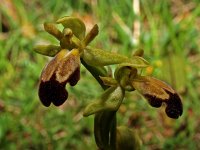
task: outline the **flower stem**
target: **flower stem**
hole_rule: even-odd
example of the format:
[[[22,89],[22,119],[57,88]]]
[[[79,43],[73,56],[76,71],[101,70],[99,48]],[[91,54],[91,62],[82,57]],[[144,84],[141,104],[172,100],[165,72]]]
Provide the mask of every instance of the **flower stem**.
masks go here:
[[[107,120],[104,120],[108,122],[105,122],[104,125],[94,122],[97,127],[97,129],[102,129],[102,126],[107,128],[102,131],[100,131],[101,133],[100,132],[101,137],[105,136],[105,130],[107,131],[108,130],[109,137],[108,141],[105,142],[109,144],[107,145],[108,144],[103,145],[103,149],[101,147],[101,150],[112,150],[116,150],[116,121],[117,123],[116,111],[106,111],[104,112],[99,112],[103,114],[101,115],[95,115],[95,120],[98,120],[98,118],[96,118],[97,117],[101,116],[101,118],[111,118]],[[98,82],[105,91],[109,86],[103,84],[102,79],[101,81],[100,76],[103,77],[107,76],[107,72],[101,68],[94,67],[89,65],[82,59],[81,60],[82,63],[85,67],[93,76]],[[97,141],[98,135],[95,135],[95,139],[97,143]],[[108,124],[105,126],[105,123]]]

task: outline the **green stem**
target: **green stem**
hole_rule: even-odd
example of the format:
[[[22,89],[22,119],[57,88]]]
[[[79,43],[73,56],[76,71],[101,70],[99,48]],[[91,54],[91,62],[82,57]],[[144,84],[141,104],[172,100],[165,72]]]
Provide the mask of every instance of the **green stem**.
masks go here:
[[[101,75],[102,77],[107,75],[107,73],[103,68],[99,68],[88,65],[82,58],[81,61],[81,62],[84,66],[92,75],[98,82],[105,91],[109,86],[103,84],[103,82],[100,78]]]
[[[117,122],[116,124],[117,118],[116,117],[116,113],[115,113],[111,124],[110,131],[110,149],[112,150],[116,150],[116,130]]]
[[[107,129],[104,128],[103,126],[104,131],[100,131],[101,137],[103,137],[105,133],[105,130],[107,131],[107,130],[108,129],[108,131],[109,132],[105,134],[109,134],[109,141],[107,141],[108,145],[106,144],[102,150],[116,150],[116,124],[117,120],[116,115],[116,111],[106,111],[102,112],[99,113],[102,113],[102,116],[98,114],[95,114],[95,120],[99,120],[98,119],[97,117],[101,116],[101,118],[111,118],[108,120],[103,120],[101,121],[106,121],[107,126],[106,127]],[[103,84],[102,79],[101,81],[100,76],[103,77],[107,76],[107,72],[104,69],[95,67],[88,65],[82,58],[81,61],[82,63],[85,67],[93,76],[98,82],[105,91],[109,86]],[[98,124],[95,122],[93,123],[96,123],[95,126],[97,125],[99,129],[102,129],[102,126],[103,124]],[[96,134],[95,137],[96,143],[98,139],[97,135]],[[112,116],[112,118],[109,117]],[[105,125],[105,122],[104,124]]]

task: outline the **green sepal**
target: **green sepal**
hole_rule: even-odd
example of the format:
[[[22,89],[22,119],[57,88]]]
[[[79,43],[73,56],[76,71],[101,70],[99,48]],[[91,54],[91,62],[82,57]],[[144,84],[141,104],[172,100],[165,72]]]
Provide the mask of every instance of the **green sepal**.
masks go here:
[[[93,48],[88,46],[84,51],[84,52],[82,56],[82,57],[85,61],[88,64],[92,66],[103,66],[117,64],[121,63],[127,60],[128,58],[124,56],[114,53],[109,52],[101,49]]]
[[[123,150],[121,149],[128,150],[139,150],[141,147],[141,141],[138,135],[135,130],[127,128],[128,127],[123,126],[119,126],[118,128],[117,126],[117,134],[116,149],[119,150]]]
[[[76,37],[77,37],[81,40],[83,40],[85,36],[86,29],[85,25],[80,19],[75,17],[74,17],[67,16],[63,17],[57,20],[56,23],[60,24],[60,23],[66,28],[70,28],[73,32]]]
[[[83,113],[83,116],[88,116],[98,112],[105,111],[114,111],[118,110],[118,109],[122,102],[124,97],[125,91],[119,86],[114,86],[116,87],[111,87],[106,90],[101,97],[101,99],[93,102],[91,103],[87,106],[86,107]]]
[[[45,22],[44,25],[44,27],[45,31],[46,31],[50,34],[52,35],[59,40],[61,40],[63,36],[62,32],[59,30],[57,28],[55,25],[56,24],[50,23]]]
[[[105,51],[101,49],[93,48],[88,46],[84,51],[84,52],[81,57],[83,58],[86,63],[92,66],[104,66],[118,64],[122,63],[126,63],[130,64],[136,68],[143,68],[148,66],[149,64],[146,60],[141,57],[137,56],[133,56],[132,58],[129,58],[125,56],[115,53],[110,53],[112,52]]]
[[[143,57],[138,56],[134,56],[130,58],[131,60],[132,61],[127,61],[127,66],[128,64],[132,66],[130,67],[141,68],[145,68],[149,66],[149,62],[144,59]]]
[[[34,51],[40,54],[48,56],[53,57],[61,50],[61,47],[60,46],[52,45],[37,45],[34,47]]]

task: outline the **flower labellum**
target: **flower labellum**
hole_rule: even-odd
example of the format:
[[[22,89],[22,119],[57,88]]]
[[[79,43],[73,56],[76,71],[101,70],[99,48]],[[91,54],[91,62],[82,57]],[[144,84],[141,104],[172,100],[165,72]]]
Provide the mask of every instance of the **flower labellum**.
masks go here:
[[[41,74],[39,86],[39,97],[43,105],[47,107],[50,106],[51,102],[56,106],[60,106],[61,105],[66,101],[68,97],[68,93],[66,89],[65,90],[65,85],[69,82],[70,85],[73,86],[79,81],[80,77],[80,57],[79,52],[76,48],[70,51],[65,50],[67,49],[63,49],[51,60],[43,70]]]
[[[147,76],[137,76],[132,82],[132,86],[148,100],[149,104],[153,107],[157,107],[157,108],[161,106],[163,102],[167,104],[165,111],[168,116],[168,117],[176,119],[180,116],[182,115],[182,113],[183,109],[181,100],[179,96],[170,86],[163,82],[157,79]]]

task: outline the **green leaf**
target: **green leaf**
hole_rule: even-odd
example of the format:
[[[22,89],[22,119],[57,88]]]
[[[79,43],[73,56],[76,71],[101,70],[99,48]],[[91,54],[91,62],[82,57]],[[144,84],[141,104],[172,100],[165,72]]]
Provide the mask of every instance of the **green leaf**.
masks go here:
[[[83,40],[85,36],[86,29],[85,25],[80,19],[75,17],[66,16],[64,17],[63,17],[57,20],[56,23],[60,24],[60,23],[66,28],[70,28],[73,32],[73,34],[81,40]]]
[[[53,57],[61,50],[61,47],[60,46],[50,45],[37,45],[34,47],[34,51],[40,54]]]
[[[95,114],[94,123],[94,131],[95,141],[97,145],[99,148],[100,149],[108,149],[109,145],[110,137],[111,139],[110,130],[111,126],[113,123],[113,122],[116,118],[115,119],[116,113],[116,111],[103,111]]]
[[[83,113],[83,116],[88,116],[95,113],[107,110],[111,111],[115,111],[118,110],[118,109],[122,102],[124,97],[125,91],[119,86],[114,86],[116,87],[111,87],[106,90],[101,97],[101,99],[93,102],[88,105],[85,109]]]

